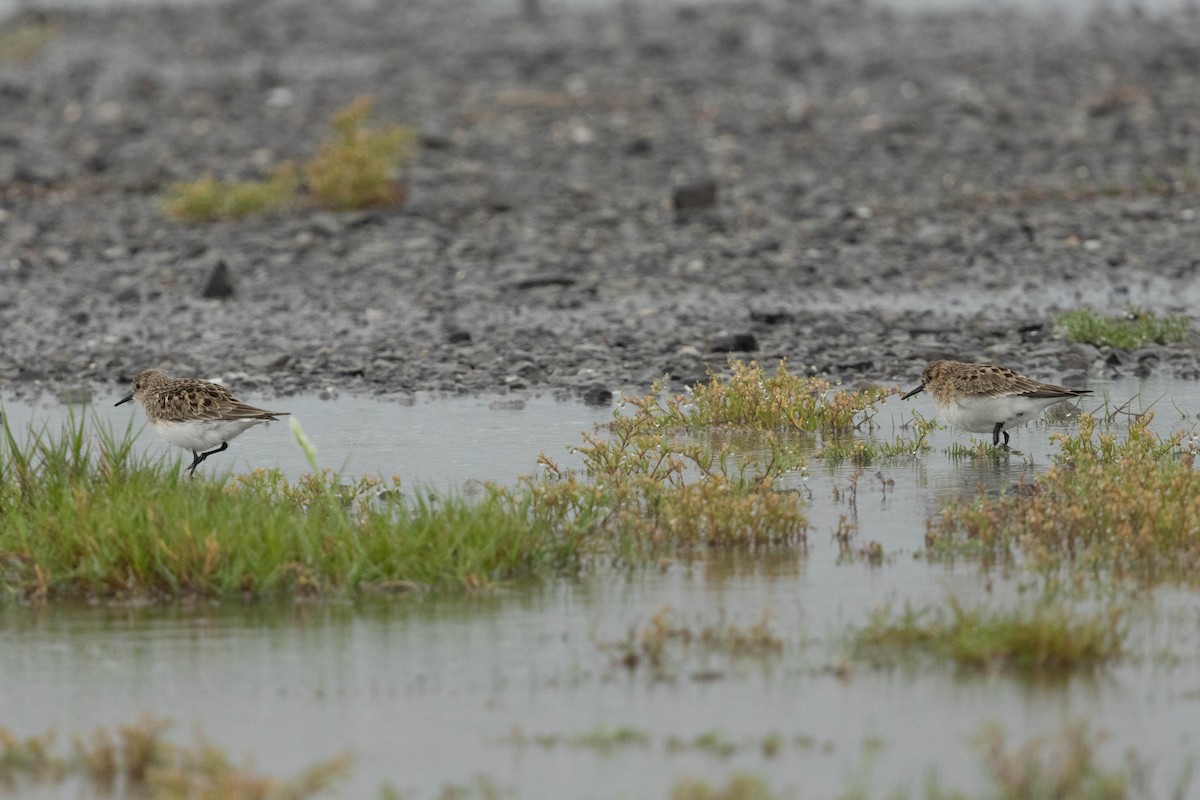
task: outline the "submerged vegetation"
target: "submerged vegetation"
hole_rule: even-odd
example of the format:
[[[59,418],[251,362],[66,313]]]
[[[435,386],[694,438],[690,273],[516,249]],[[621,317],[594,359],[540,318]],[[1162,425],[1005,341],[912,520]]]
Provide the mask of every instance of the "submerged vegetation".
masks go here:
[[[601,649],[616,653],[618,663],[631,671],[645,664],[657,678],[669,677],[676,664],[691,650],[706,655],[719,654],[732,658],[764,658],[776,656],[782,652],[783,642],[770,630],[769,615],[765,614],[759,622],[745,627],[723,623],[694,629],[679,621],[677,613],[669,606],[663,606],[653,616],[648,624],[639,629],[631,629],[625,641],[601,644]]]
[[[964,549],[1010,560],[1019,553],[1027,565],[1055,579],[1092,577],[1108,581],[1129,579],[1146,586],[1170,581],[1200,586],[1200,474],[1194,467],[1195,452],[1185,445],[1183,432],[1163,439],[1149,429],[1152,414],[1130,419],[1125,437],[1098,432],[1096,420],[1085,414],[1076,434],[1054,434],[1062,450],[1059,463],[1016,492],[998,496],[982,496],[969,503],[950,505],[932,523],[926,540],[932,552],[946,553]]]
[[[376,129],[367,126],[373,104],[369,97],[360,97],[334,114],[330,122],[334,133],[302,167],[308,191],[321,206],[334,210],[349,210],[376,206],[401,205],[406,193],[396,174],[412,148],[416,135],[410,128],[399,126]],[[286,211],[296,206],[301,183],[296,167],[285,161],[267,180],[222,182],[209,175],[193,182],[176,183],[171,188],[163,209],[169,216],[183,221],[234,220],[254,214]]]
[[[119,727],[114,731],[101,727],[86,738],[73,736],[70,754],[56,751],[54,732],[23,739],[0,727],[0,785],[10,790],[24,786],[43,787],[71,780],[83,782],[102,796],[118,795],[151,798],[210,798],[214,800],[297,800],[324,795],[349,772],[350,758],[343,756],[317,763],[290,780],[259,775],[249,766],[237,766],[223,751],[197,735],[195,746],[171,744],[164,735],[170,724],[165,720],[143,715],[136,723]]]
[[[866,626],[853,635],[853,648],[858,656],[877,663],[889,663],[897,656],[944,657],[965,669],[1001,669],[1041,677],[1083,669],[1093,669],[1121,656],[1127,628],[1119,605],[1084,615],[1060,603],[1044,603],[1028,608],[991,612],[978,607],[968,608],[952,599],[948,612],[881,609],[875,612]]]
[[[1117,317],[1105,316],[1091,309],[1077,309],[1060,315],[1057,320],[1057,326],[1068,341],[1087,343],[1099,346],[1109,346],[1128,350],[1152,343],[1165,344],[1182,340],[1189,330],[1189,319],[1181,316],[1160,317],[1152,311],[1129,307],[1124,315]]]

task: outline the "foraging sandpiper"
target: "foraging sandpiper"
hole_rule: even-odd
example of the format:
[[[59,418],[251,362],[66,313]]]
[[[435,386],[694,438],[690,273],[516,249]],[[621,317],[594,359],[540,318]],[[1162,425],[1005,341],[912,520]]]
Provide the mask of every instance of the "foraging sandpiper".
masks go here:
[[[135,398],[141,404],[152,427],[166,442],[190,450],[194,459],[187,472],[194,476],[194,470],[207,457],[227,449],[229,441],[256,424],[275,420],[289,412],[273,412],[249,406],[236,399],[229,390],[221,385],[197,379],[172,379],[158,370],[144,370],[135,377],[131,392],[114,405],[118,406]]]
[[[970,432],[993,434],[993,446],[998,446],[1001,433],[1004,439],[1004,449],[1008,449],[1009,435],[1007,428],[1027,423],[1043,410],[1063,400],[1090,394],[1090,390],[1079,390],[1040,382],[1003,367],[946,360],[930,362],[922,373],[920,385],[901,398],[907,399],[927,389],[932,393],[937,412],[952,426]]]

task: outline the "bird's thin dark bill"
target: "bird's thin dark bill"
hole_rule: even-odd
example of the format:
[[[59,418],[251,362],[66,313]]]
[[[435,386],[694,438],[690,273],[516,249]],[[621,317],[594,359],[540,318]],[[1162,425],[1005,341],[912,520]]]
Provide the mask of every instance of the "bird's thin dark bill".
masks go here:
[[[134,394],[130,393],[116,403],[115,402],[114,407],[118,406],[127,402],[133,399],[133,395]]]
[[[925,388],[924,383],[901,397],[902,400],[906,400],[915,395],[923,391]]]

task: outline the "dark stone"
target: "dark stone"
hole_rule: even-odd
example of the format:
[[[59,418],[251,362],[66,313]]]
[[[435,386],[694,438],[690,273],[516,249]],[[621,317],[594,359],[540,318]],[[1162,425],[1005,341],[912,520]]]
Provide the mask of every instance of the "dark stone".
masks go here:
[[[730,333],[717,336],[710,345],[710,352],[751,352],[758,350],[758,344],[755,335],[751,333]]]
[[[531,276],[514,280],[509,284],[511,288],[524,291],[532,289],[556,286],[561,287],[573,286],[576,282],[576,278],[565,275],[541,275],[539,276]]]
[[[471,343],[472,339],[470,332],[462,328],[456,327],[446,327],[446,338],[448,343],[453,344],[467,344]]]
[[[612,401],[614,396],[612,391],[602,384],[593,384],[582,389],[582,398],[587,405],[609,405]]]
[[[711,208],[716,205],[717,186],[714,180],[705,180],[675,188],[672,197],[673,208],[679,211],[695,210]]]
[[[218,260],[210,274],[202,293],[202,298],[225,300],[236,294],[231,273],[224,259]]]
[[[775,325],[794,322],[796,317],[791,312],[784,310],[774,310],[770,311],[756,310],[750,310],[750,320],[761,323],[768,325]]]
[[[630,141],[626,146],[626,153],[631,156],[639,156],[649,154],[653,149],[653,144],[652,140],[646,137],[637,137]]]
[[[119,303],[133,303],[140,302],[141,296],[136,287],[129,286],[117,293],[113,298]]]

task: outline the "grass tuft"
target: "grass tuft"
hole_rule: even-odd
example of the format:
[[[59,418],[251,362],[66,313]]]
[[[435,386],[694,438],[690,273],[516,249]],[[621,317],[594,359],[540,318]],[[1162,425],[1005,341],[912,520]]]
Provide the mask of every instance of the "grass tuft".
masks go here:
[[[1108,346],[1129,350],[1151,343],[1165,344],[1182,340],[1189,330],[1189,319],[1181,316],[1160,317],[1153,312],[1129,307],[1123,316],[1113,317],[1103,315],[1091,309],[1077,309],[1060,315],[1055,322],[1067,341],[1093,344],[1097,346]]]
[[[966,608],[952,598],[949,613],[917,612],[908,607],[900,614],[889,608],[877,610],[865,627],[853,635],[854,650],[861,657],[880,662],[909,654],[927,654],[947,658],[964,669],[1006,669],[1028,676],[1062,675],[1072,671],[1093,669],[1122,656],[1126,629],[1120,608],[1115,607],[1082,616],[1059,604],[1042,604],[1031,608],[989,613],[980,608]]]
[[[711,374],[709,384],[699,383],[691,387],[690,402],[678,397],[666,406],[661,421],[664,426],[685,428],[690,427],[734,426],[768,430],[785,429],[808,431],[845,431],[869,425],[877,410],[876,406],[891,395],[901,393],[897,388],[870,387],[854,390],[837,389],[831,382],[821,379],[793,375],[787,371],[787,361],[782,359],[773,375],[756,362],[748,362],[730,361],[731,375],[726,379]]]
[[[371,98],[363,96],[335,113],[330,121],[335,133],[302,168],[308,190],[321,206],[337,211],[402,204],[406,193],[398,178],[399,167],[408,156],[415,142],[415,132],[409,128],[396,125],[378,131],[367,125],[372,106]],[[173,184],[163,207],[167,216],[184,221],[238,220],[254,214],[283,212],[295,208],[301,183],[298,168],[286,161],[265,181],[222,182],[209,175],[195,181]]]
[[[372,109],[372,99],[363,95],[334,115],[331,122],[335,136],[323,143],[315,156],[304,166],[309,188],[322,206],[335,210],[348,210],[375,206],[398,205],[404,203],[405,193],[396,173],[410,151],[415,140],[415,133],[408,127],[392,126],[383,130],[375,130],[366,126]]]
[[[285,161],[266,181],[218,182],[211,174],[193,182],[176,183],[171,188],[163,208],[169,216],[184,221],[236,220],[255,214],[287,211],[295,205],[298,179],[294,165]]]

